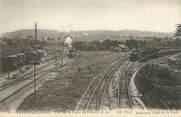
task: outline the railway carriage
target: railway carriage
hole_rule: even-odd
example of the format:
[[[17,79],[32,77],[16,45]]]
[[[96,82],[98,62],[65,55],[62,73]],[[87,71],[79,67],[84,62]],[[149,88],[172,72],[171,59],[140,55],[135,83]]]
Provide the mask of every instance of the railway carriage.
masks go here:
[[[158,54],[159,50],[155,48],[146,48],[148,49],[139,50],[135,50],[131,53],[130,57],[130,61],[134,61],[132,62],[136,61],[143,62],[149,59],[153,58],[158,57]]]
[[[2,71],[6,72],[8,71],[12,71],[17,69],[21,67],[22,66],[27,65],[31,65],[32,63],[30,62],[35,61],[37,61],[39,65],[41,61],[41,59],[44,55],[45,54],[41,51],[42,52],[38,51],[27,51],[23,53],[20,53],[13,55],[6,56],[2,57]]]
[[[34,51],[28,51],[26,52],[25,53],[25,60],[27,65],[30,65],[32,61],[38,61],[40,64],[41,58],[41,53]]]
[[[19,53],[17,54],[18,56],[18,61],[21,66],[24,65],[25,65],[25,53]]]
[[[31,51],[26,51],[25,54],[25,64],[27,65],[31,63],[29,63],[31,60]]]
[[[11,56],[7,56],[3,57],[2,62],[3,60],[2,65],[3,72],[4,71],[11,71],[17,69],[19,66],[18,59],[18,55],[9,55]]]

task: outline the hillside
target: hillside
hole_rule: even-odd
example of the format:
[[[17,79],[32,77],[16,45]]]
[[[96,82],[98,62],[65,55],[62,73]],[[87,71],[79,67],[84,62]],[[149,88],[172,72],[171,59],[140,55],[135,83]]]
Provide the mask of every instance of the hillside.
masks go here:
[[[99,40],[111,39],[118,40],[122,40],[127,39],[131,37],[133,37],[135,39],[141,39],[147,37],[149,40],[149,37],[158,37],[162,38],[166,37],[170,37],[174,34],[170,33],[154,32],[145,31],[129,30],[112,31],[106,30],[96,30],[92,31],[71,31],[67,34],[70,35],[74,38],[74,40],[90,41]],[[34,30],[30,29],[27,29],[23,30],[16,30],[18,31],[4,33],[2,36],[4,37],[11,38],[16,38],[20,35],[21,38],[26,38],[28,36],[33,36],[34,38]],[[55,30],[51,30],[39,29],[38,32],[38,38],[49,37],[57,37],[59,33],[59,32]],[[64,33],[64,34],[66,33],[62,32],[60,33]]]
[[[146,37],[148,40],[150,36],[151,37],[155,37],[160,38],[171,37],[174,35],[171,33],[155,32],[144,31],[130,30],[111,31],[107,30],[100,30],[96,31],[74,31],[70,32],[71,36],[73,36],[75,39],[80,40],[90,41],[97,40],[101,40],[110,39],[117,40],[121,40],[130,39],[128,38],[133,37],[135,39],[142,39]]]
[[[3,37],[10,38],[11,39],[16,38],[20,36],[22,38],[26,38],[28,36],[33,36],[33,38],[35,34],[34,30],[30,29],[26,29],[22,30],[19,30],[11,32],[4,33],[2,36]],[[58,31],[54,30],[39,29],[38,32],[38,38],[49,37],[57,37],[59,33]]]

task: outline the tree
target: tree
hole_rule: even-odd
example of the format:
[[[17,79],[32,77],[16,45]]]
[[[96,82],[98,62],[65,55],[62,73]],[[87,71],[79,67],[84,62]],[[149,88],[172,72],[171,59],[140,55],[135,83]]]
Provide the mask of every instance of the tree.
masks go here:
[[[132,40],[126,40],[125,45],[130,49],[134,49],[138,48],[138,40],[130,39]]]
[[[111,43],[110,39],[107,39],[103,41],[103,45],[105,49],[105,50],[109,50],[109,49],[111,45]]]
[[[82,41],[77,41],[73,42],[72,46],[76,49],[79,50],[87,50],[87,43]]]
[[[175,31],[175,36],[181,36],[181,24],[177,24],[176,33]]]

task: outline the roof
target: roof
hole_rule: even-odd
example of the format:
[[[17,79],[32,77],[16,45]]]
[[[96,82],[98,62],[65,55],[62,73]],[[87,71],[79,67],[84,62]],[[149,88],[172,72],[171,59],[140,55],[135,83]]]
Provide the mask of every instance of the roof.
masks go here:
[[[126,48],[128,47],[122,44],[117,45],[122,48]]]
[[[23,53],[20,53],[16,54],[21,56],[22,55],[26,55]]]
[[[44,52],[44,50],[38,49],[37,52]]]
[[[34,54],[38,53],[36,51],[32,51],[33,55]]]
[[[14,58],[18,56],[19,55],[10,55],[6,57],[11,58],[9,57]]]

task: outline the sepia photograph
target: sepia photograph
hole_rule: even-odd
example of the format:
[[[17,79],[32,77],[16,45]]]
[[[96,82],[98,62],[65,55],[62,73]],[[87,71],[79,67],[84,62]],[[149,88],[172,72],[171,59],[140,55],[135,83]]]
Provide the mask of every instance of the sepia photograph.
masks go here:
[[[118,116],[127,115],[179,115],[181,111],[181,0],[0,0],[0,116],[12,114],[33,114],[37,115],[47,113],[47,117],[50,113],[63,114],[94,114],[98,116],[113,113]]]

